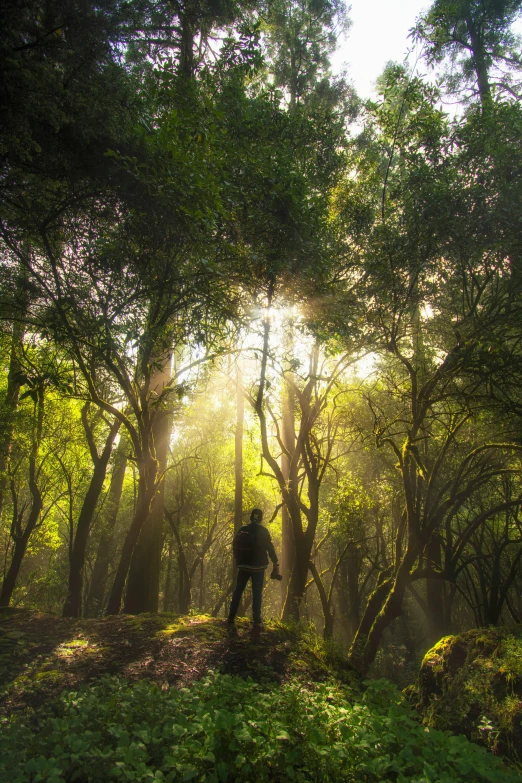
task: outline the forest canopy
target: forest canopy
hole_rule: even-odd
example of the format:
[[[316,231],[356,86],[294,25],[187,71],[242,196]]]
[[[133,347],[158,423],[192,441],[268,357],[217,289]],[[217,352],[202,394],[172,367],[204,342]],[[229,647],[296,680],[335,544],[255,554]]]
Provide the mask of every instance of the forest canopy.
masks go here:
[[[416,666],[427,647],[447,634],[481,626],[520,623],[522,615],[522,243],[520,43],[512,28],[522,9],[520,0],[436,0],[410,31],[430,72],[423,78],[408,64],[389,63],[378,81],[378,99],[360,100],[346,75],[333,75],[330,58],[351,22],[343,0],[97,0],[7,0],[0,37],[1,185],[0,378],[0,606],[26,607],[76,617],[163,612],[225,614],[235,578],[231,541],[254,507],[262,508],[281,560],[282,581],[265,586],[265,613],[289,621],[308,620],[328,639],[335,636],[358,671]]]

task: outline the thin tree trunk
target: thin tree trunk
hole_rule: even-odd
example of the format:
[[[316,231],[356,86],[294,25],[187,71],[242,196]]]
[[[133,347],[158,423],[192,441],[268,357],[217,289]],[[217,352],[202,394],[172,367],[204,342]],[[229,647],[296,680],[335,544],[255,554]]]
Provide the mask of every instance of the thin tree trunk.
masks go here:
[[[483,108],[491,98],[491,90],[489,82],[489,77],[485,51],[483,42],[481,41],[479,33],[473,21],[468,19],[467,26],[471,41],[473,67],[476,75],[479,97]]]
[[[242,374],[238,359],[236,382],[236,415],[235,438],[235,476],[234,499],[234,537],[237,533],[243,524],[243,452],[244,414],[244,400],[242,384]],[[231,567],[231,572],[232,582],[235,580],[236,572],[235,560],[232,552]]]
[[[310,572],[311,572],[318,590],[322,608],[324,621],[323,637],[325,640],[332,638],[334,626],[334,618],[331,611],[331,603],[328,596],[323,582],[314,562],[310,560],[309,565]]]
[[[200,564],[200,574],[199,597],[199,607],[200,613],[204,611],[205,596],[204,583],[204,557],[201,557]]]
[[[180,614],[187,614],[190,609],[191,599],[191,589],[192,575],[189,571],[184,547],[182,542],[179,524],[179,515],[177,522],[174,514],[164,508],[164,513],[168,520],[176,541],[178,552],[178,570],[179,574],[178,591],[178,610]]]
[[[232,593],[234,585],[232,582],[225,590],[223,590],[218,600],[212,610],[211,615],[213,617],[217,617],[220,611],[227,599]]]
[[[304,532],[302,525],[301,511],[296,486],[292,495],[287,496],[293,529],[293,533],[295,545],[295,558],[283,612],[283,620],[299,620],[300,605],[305,592],[311,555],[314,544],[319,514],[319,481],[316,470],[309,469],[307,473],[308,486],[307,490],[309,505],[306,515],[307,526]],[[308,417],[308,411],[303,410],[303,418]],[[301,427],[305,426],[302,421]]]
[[[37,524],[42,508],[42,499],[38,489],[35,485],[32,489],[33,498],[30,513],[23,534],[15,539],[15,545],[10,565],[2,584],[2,589],[0,595],[0,607],[5,607],[9,606],[11,601],[13,592],[16,585],[22,562],[25,555],[30,537]]]
[[[187,614],[182,608],[184,605],[184,603],[186,572],[183,568],[183,558],[179,549],[178,550],[178,614]]]
[[[457,596],[457,585],[454,583],[450,583],[446,589],[446,601],[445,599],[446,613],[445,624],[448,630],[448,633],[452,633],[454,628],[453,617],[453,610],[456,594]]]
[[[361,605],[361,599],[359,587],[359,577],[361,565],[361,558],[360,553],[354,544],[348,551],[346,562],[346,571],[348,590],[348,602],[349,606],[348,615],[351,641],[352,642],[360,623]]]
[[[181,17],[181,41],[179,65],[179,70],[180,74],[188,78],[192,78],[194,67],[194,53],[193,49],[194,43],[194,25],[189,11],[186,7]]]
[[[37,471],[36,467],[38,452],[42,436],[44,409],[44,395],[43,388],[39,388],[36,402],[31,451],[29,459],[29,488],[31,495],[31,508],[25,526],[22,530],[22,522],[13,526],[16,532],[14,537],[15,545],[10,566],[3,581],[0,596],[0,608],[9,606],[18,577],[22,562],[25,555],[30,537],[37,526],[43,506],[42,497],[37,482]]]
[[[284,448],[281,458],[281,470],[289,492],[293,492],[297,486],[296,464],[294,459],[296,437],[295,428],[295,398],[292,384],[286,376],[283,383],[282,416],[282,443]],[[282,604],[284,608],[288,591],[289,583],[295,560],[295,544],[292,521],[287,505],[283,502],[282,509],[282,542],[281,565],[282,576],[281,587]],[[294,347],[292,332],[288,329],[285,348],[292,356]]]
[[[110,429],[102,454],[98,456],[95,444],[91,443],[91,448],[94,465],[94,469],[90,484],[84,499],[77,523],[74,538],[70,552],[70,562],[68,590],[62,613],[62,617],[80,617],[82,606],[83,574],[88,538],[97,504],[103,487],[114,441],[120,428],[120,420],[115,420]],[[87,430],[89,426],[85,413],[84,424]]]
[[[164,591],[163,608],[163,612],[172,612],[174,607],[173,572],[173,553],[172,538],[169,536],[168,547],[167,567]]]

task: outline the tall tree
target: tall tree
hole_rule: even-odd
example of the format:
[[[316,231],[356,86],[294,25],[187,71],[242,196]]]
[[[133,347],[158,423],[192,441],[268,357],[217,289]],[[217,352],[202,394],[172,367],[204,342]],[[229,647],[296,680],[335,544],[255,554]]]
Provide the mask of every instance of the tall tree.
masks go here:
[[[269,59],[269,68],[273,76],[275,86],[287,91],[290,108],[310,101],[312,95],[322,90],[327,93],[330,87],[328,77],[330,65],[330,56],[336,47],[338,38],[349,26],[346,6],[342,0],[274,0],[268,4],[265,26]]]
[[[451,67],[448,78],[449,91],[457,95],[470,89],[472,95],[477,95],[483,106],[491,97],[492,89],[500,93],[506,93],[516,98],[520,96],[520,79],[516,78],[522,66],[520,55],[519,39],[512,31],[513,22],[519,18],[522,8],[521,0],[436,0],[426,14],[420,17],[414,30],[414,36],[426,45],[426,58],[431,65],[439,63],[448,57]]]

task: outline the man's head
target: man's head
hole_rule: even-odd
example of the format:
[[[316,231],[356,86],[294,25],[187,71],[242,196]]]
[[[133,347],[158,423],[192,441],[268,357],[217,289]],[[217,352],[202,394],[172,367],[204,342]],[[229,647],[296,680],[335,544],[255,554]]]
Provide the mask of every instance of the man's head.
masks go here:
[[[262,510],[258,508],[254,508],[251,512],[250,517],[250,521],[253,522],[257,523],[261,523],[261,522],[263,518],[263,512]]]

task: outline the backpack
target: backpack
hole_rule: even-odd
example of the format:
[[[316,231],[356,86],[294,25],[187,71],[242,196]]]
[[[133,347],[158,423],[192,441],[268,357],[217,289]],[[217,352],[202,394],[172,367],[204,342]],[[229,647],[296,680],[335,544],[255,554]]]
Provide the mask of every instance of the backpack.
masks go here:
[[[253,529],[248,526],[242,526],[235,536],[233,542],[233,553],[237,564],[242,565],[253,565],[254,563],[256,552],[256,539],[257,537]]]

